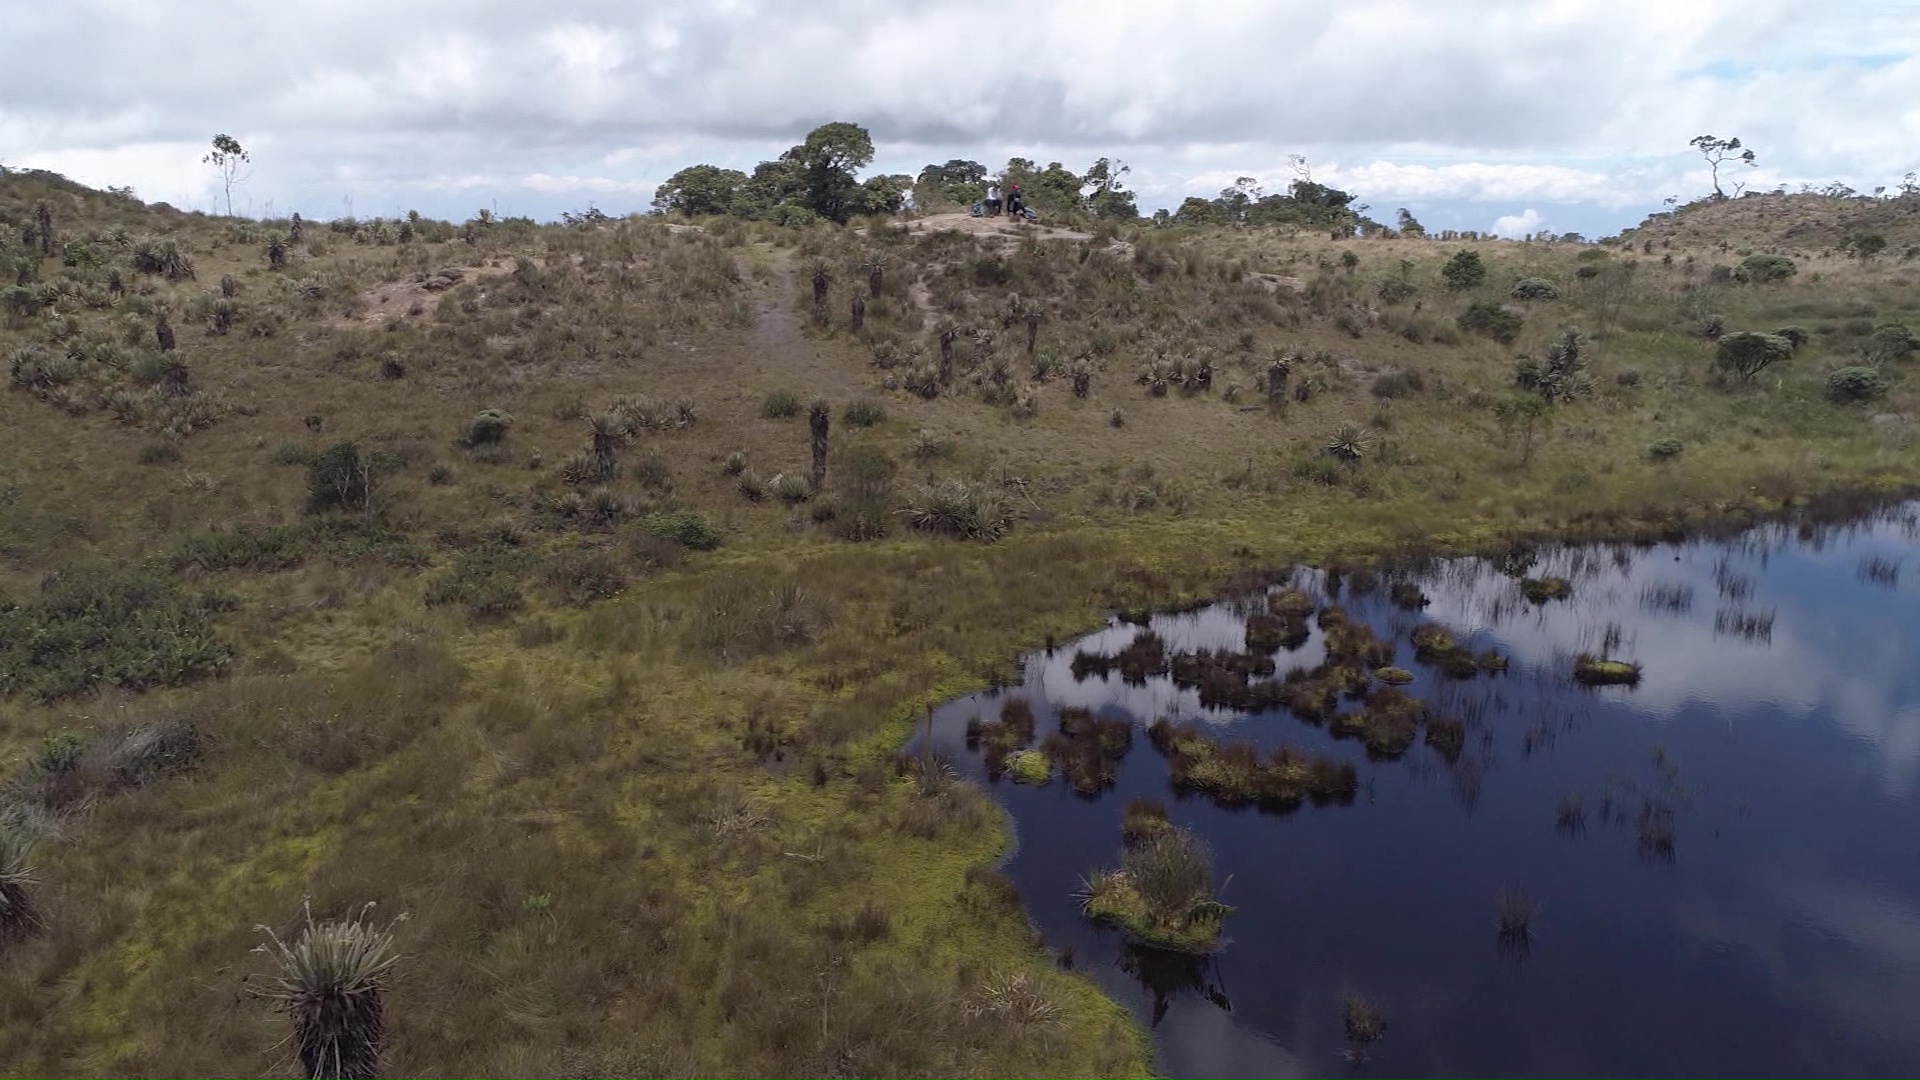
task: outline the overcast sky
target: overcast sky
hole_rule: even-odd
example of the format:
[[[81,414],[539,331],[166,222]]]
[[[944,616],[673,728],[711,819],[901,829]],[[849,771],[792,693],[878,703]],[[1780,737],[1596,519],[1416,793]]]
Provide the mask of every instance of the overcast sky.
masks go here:
[[[873,131],[880,170],[908,172],[956,156],[998,166],[1016,154],[1081,170],[1098,155],[1129,161],[1143,210],[1215,193],[1242,174],[1284,187],[1290,153],[1309,157],[1315,179],[1356,192],[1382,221],[1406,205],[1431,228],[1616,232],[1671,197],[1709,191],[1706,169],[1686,141],[1701,132],[1741,137],[1760,159],[1737,177],[1755,187],[1841,180],[1866,192],[1920,166],[1920,0],[1207,0],[544,0],[15,0],[0,21],[0,164],[54,169],[93,185],[131,185],[142,198],[217,210],[217,178],[199,161],[216,131],[235,135],[254,157],[235,212],[391,215],[410,209],[460,220],[480,207],[545,218],[593,204],[613,214],[646,209],[657,183],[685,164],[705,162],[750,169],[827,120],[854,120]]]

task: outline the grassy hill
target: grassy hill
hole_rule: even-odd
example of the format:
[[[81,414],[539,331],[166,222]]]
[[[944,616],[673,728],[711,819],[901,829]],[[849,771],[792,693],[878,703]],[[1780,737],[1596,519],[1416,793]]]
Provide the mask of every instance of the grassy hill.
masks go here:
[[[1909,489],[1920,381],[1904,325],[1920,328],[1920,267],[1895,245],[1874,261],[1841,257],[1831,239],[1900,204],[1831,208],[1789,196],[1790,223],[1752,199],[1690,208],[1608,245],[1346,241],[1268,230],[1113,227],[1084,232],[947,217],[785,227],[729,220],[259,222],[188,214],[17,171],[0,177],[0,439],[0,822],[32,847],[31,918],[1,926],[0,1059],[8,1073],[186,1074],[293,1070],[284,1024],[250,991],[269,970],[257,928],[372,909],[405,954],[386,1000],[390,1072],[583,1076],[1131,1074],[1147,1069],[1145,1038],[1086,980],[1051,963],[991,861],[1004,839],[987,795],[897,751],[929,704],[1006,676],[1017,652],[1095,625],[1104,612],[1207,595],[1286,562],[1484,548],[1536,537],[1647,537],[1841,491]],[[1789,329],[1797,348],[1747,380],[1714,366],[1728,334]],[[1797,272],[1766,283],[1745,259],[1786,251]],[[815,401],[826,417],[824,482],[815,487]]]

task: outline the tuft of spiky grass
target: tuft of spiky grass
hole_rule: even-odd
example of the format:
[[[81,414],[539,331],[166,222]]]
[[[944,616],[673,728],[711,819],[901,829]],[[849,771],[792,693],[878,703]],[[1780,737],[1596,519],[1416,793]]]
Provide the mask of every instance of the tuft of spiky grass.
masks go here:
[[[950,479],[923,488],[910,497],[900,512],[911,528],[919,531],[986,541],[999,539],[1008,529],[1009,516],[997,493],[961,480]]]
[[[802,405],[796,395],[787,391],[777,391],[769,394],[763,402],[762,415],[769,419],[786,419],[798,416]]]
[[[315,923],[310,906],[303,910],[304,923],[290,943],[266,926],[255,928],[269,939],[255,950],[269,955],[279,970],[259,992],[292,1020],[296,1052],[306,1077],[355,1080],[376,1077],[386,1034],[382,998],[402,957],[396,948],[391,925],[380,929],[366,918],[373,905],[368,903],[355,918]]]
[[[32,934],[40,925],[40,919],[33,901],[32,891],[38,880],[31,860],[35,842],[34,837],[22,826],[14,822],[0,821],[0,942],[22,938]]]
[[[1362,993],[1355,991],[1346,994],[1344,1004],[1345,1033],[1355,1051],[1360,1052],[1383,1035],[1386,1028],[1386,1021],[1377,1007]]]
[[[1035,1027],[1054,1027],[1060,1023],[1060,1009],[1046,995],[1037,982],[1025,973],[1015,973],[1008,975],[995,975],[984,981],[978,992],[965,1005],[970,1015],[1020,1026]]]
[[[1328,455],[1347,462],[1360,462],[1371,450],[1372,435],[1365,428],[1349,421],[1341,425],[1328,439],[1324,446],[1324,452]]]
[[[785,505],[794,506],[807,501],[813,497],[815,489],[807,478],[797,473],[777,475],[768,485],[775,496]]]
[[[1498,897],[1497,926],[1502,937],[1523,937],[1529,934],[1532,921],[1537,911],[1537,905],[1531,897],[1519,889],[1508,889]]]
[[[843,407],[841,420],[844,425],[850,428],[862,428],[874,426],[885,421],[887,415],[884,406],[869,399],[862,398],[851,402]]]

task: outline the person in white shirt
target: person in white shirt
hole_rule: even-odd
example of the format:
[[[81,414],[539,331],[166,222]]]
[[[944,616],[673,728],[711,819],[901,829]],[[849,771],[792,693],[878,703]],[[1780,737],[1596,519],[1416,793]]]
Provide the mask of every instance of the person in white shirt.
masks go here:
[[[987,216],[996,216],[1000,213],[1001,203],[1000,190],[998,184],[990,181],[987,187],[985,203]]]

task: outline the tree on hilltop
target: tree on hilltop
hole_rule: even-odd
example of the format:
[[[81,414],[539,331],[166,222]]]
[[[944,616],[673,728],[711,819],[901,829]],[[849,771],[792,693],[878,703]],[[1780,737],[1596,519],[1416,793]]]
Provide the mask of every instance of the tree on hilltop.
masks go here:
[[[1727,197],[1721,188],[1718,178],[1719,167],[1724,163],[1738,161],[1750,167],[1755,166],[1755,154],[1753,150],[1743,147],[1740,138],[1722,139],[1712,135],[1704,134],[1691,139],[1689,143],[1701,152],[1710,166],[1715,197],[1722,200]]]
[[[232,215],[231,189],[233,185],[246,179],[242,172],[243,167],[250,162],[250,156],[238,141],[226,134],[218,134],[213,137],[211,151],[203,157],[203,163],[213,165],[222,179],[228,217]]]
[[[865,207],[854,172],[871,163],[875,152],[871,136],[865,128],[849,122],[830,122],[814,129],[801,144],[788,150],[780,160],[792,164],[802,204],[820,216],[842,223]]]

